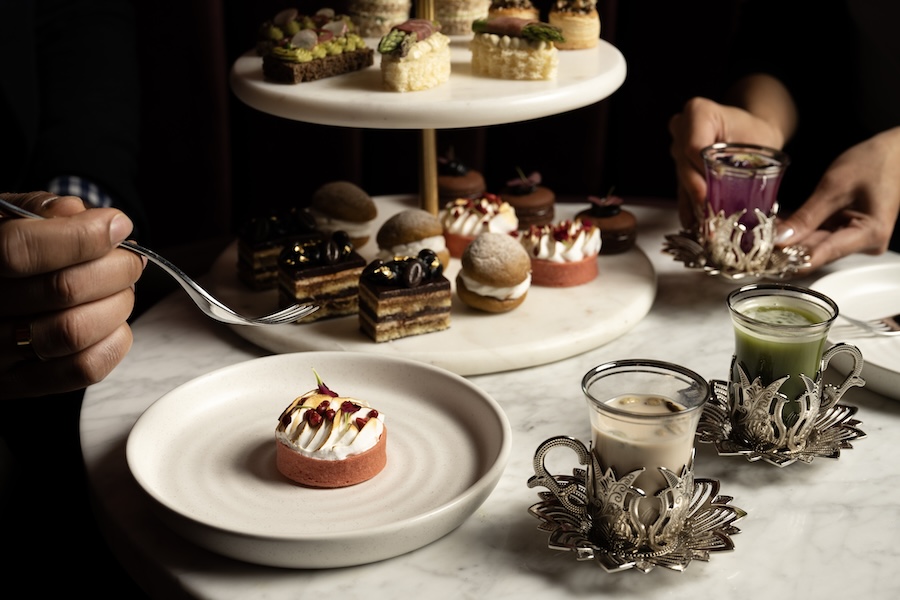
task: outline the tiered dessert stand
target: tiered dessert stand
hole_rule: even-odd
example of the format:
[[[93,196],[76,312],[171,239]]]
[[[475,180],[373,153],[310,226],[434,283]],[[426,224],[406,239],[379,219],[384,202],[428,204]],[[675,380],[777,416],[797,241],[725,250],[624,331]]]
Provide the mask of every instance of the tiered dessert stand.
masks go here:
[[[626,65],[623,55],[614,47],[603,40],[593,49],[560,51],[558,78],[551,81],[511,81],[474,76],[470,67],[469,36],[453,36],[451,46],[451,81],[431,90],[403,93],[382,90],[379,53],[375,52],[375,65],[362,71],[298,85],[272,84],[263,79],[261,59],[252,51],[237,60],[231,73],[231,86],[237,97],[252,108],[277,116],[315,124],[374,129],[421,129],[420,188],[422,208],[437,214],[437,158],[435,148],[435,130],[505,124],[544,117],[584,107],[604,99],[620,87],[626,76]],[[416,4],[416,14],[427,18],[434,14],[432,0],[422,0]],[[377,46],[378,40],[369,40],[371,48]]]
[[[275,84],[263,79],[262,59],[252,50],[235,61],[230,82],[235,95],[248,106],[275,116],[322,125],[376,129],[421,129],[420,195],[378,197],[379,217],[372,226],[374,232],[386,218],[404,208],[419,207],[438,214],[435,130],[498,125],[540,118],[588,106],[611,95],[623,82],[627,71],[623,55],[603,39],[594,49],[560,51],[557,78],[547,81],[514,81],[475,76],[471,69],[470,36],[451,36],[451,73],[449,81],[431,90],[402,93],[383,90],[378,51],[373,66],[353,73],[295,85]],[[360,334],[355,318],[329,319],[297,326],[292,325],[264,328],[234,328],[239,335],[275,353],[316,350],[349,350],[409,357],[464,375],[504,371],[544,364],[596,348],[628,331],[646,315],[655,297],[656,281],[652,265],[639,248],[619,255],[599,257],[601,275],[592,283],[564,290],[532,286],[527,301],[513,312],[485,317],[453,300],[451,329],[377,345]],[[250,293],[235,278],[236,248],[232,246],[222,255],[211,273],[217,293],[229,304],[250,314],[267,312],[276,308],[276,294]],[[558,204],[557,219],[572,218],[581,206]],[[369,261],[378,251],[373,236],[359,251]],[[454,283],[459,261],[454,260],[444,274]],[[430,0],[417,8],[417,15],[433,14]],[[369,39],[369,47],[377,47],[378,39]]]

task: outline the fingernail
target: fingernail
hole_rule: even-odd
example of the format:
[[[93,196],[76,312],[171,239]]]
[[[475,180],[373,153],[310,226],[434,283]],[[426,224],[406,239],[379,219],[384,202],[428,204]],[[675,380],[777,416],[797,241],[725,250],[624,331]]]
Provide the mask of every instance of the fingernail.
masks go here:
[[[784,243],[790,239],[795,233],[794,229],[790,227],[786,227],[786,228],[779,230],[776,235],[774,241],[776,244],[780,244]]]
[[[49,208],[59,200],[59,196],[53,196],[48,198],[41,202],[41,209]]]
[[[110,240],[113,244],[118,244],[124,240],[133,231],[133,223],[125,214],[119,214],[112,219],[109,230]]]

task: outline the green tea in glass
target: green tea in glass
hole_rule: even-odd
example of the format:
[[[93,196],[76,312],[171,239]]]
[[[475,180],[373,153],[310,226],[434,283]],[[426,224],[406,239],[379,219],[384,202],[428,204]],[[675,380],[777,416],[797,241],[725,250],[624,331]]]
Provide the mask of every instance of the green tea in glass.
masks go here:
[[[755,284],[740,288],[729,295],[728,302],[734,328],[735,352],[731,376],[732,385],[741,383],[738,368],[742,369],[750,384],[758,377],[763,388],[783,377],[788,377],[777,390],[788,398],[781,413],[784,423],[790,427],[797,419],[801,400],[807,389],[800,374],[805,374],[810,380],[816,381],[830,328],[838,313],[838,307],[830,298],[815,291],[786,284]]]

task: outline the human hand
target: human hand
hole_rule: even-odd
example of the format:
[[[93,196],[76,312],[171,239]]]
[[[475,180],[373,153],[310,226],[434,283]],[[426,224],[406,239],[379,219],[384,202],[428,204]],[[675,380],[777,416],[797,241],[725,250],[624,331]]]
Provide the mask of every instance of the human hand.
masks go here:
[[[681,112],[670,119],[669,130],[672,138],[670,153],[675,162],[677,181],[677,196],[680,220],[683,226],[689,228],[699,219],[703,217],[707,189],[704,166],[701,151],[709,145],[720,142],[734,142],[760,145],[780,149],[784,141],[783,132],[768,121],[737,107],[720,104],[706,98],[696,97],[688,101]]]
[[[133,223],[117,209],[86,209],[80,199],[72,196],[56,197],[43,191],[25,194],[0,194],[2,198],[49,219],[39,220],[0,217],[0,398],[30,397],[79,389],[101,380],[119,363],[131,347],[132,335],[127,320],[134,306],[134,283],[139,279],[145,263],[133,253],[115,247],[132,232]]]
[[[806,202],[791,215],[779,223],[777,241],[779,245],[806,245],[810,250],[810,266],[802,272],[807,273],[852,253],[880,254],[886,251],[900,211],[900,156],[900,126],[879,134],[845,151],[831,164]]]

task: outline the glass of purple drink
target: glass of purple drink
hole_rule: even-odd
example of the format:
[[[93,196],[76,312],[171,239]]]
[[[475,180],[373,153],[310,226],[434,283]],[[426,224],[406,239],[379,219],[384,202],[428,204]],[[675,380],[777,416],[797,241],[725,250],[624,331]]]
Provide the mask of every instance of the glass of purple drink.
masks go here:
[[[715,215],[723,213],[726,217],[744,211],[738,221],[750,230],[758,224],[757,210],[765,215],[774,216],[777,212],[777,193],[785,170],[789,163],[789,157],[783,152],[775,149],[749,144],[718,143],[705,148],[702,152],[706,170],[706,178],[708,187],[707,198],[711,212]]]

